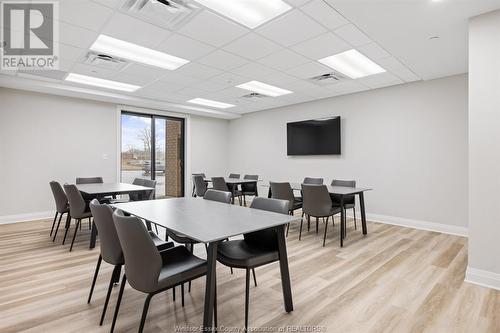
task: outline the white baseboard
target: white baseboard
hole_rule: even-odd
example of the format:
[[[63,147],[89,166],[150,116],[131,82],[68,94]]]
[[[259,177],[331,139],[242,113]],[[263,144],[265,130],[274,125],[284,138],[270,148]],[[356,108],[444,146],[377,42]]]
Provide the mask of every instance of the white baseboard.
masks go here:
[[[367,220],[380,223],[395,225],[417,229],[437,232],[454,235],[465,237],[469,236],[468,235],[468,228],[464,227],[448,225],[432,222],[411,219],[391,216],[375,214],[370,214],[366,214]],[[362,216],[360,212],[356,211],[357,217]],[[348,214],[349,217],[353,217],[352,216]]]
[[[55,213],[55,211],[45,211],[43,212],[38,212],[23,214],[0,216],[0,224],[7,224],[20,222],[24,222],[43,219],[52,218],[54,217]]]
[[[463,281],[470,283],[489,288],[500,290],[500,274],[492,272],[474,268],[468,266],[466,271],[465,280]]]

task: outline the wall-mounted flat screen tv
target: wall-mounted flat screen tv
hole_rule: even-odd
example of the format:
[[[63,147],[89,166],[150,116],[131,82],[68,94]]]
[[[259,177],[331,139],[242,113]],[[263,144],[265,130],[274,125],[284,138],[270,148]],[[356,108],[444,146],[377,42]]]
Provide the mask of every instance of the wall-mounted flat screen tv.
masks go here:
[[[330,118],[308,120],[304,121],[287,123],[287,153],[289,156],[304,155],[341,155],[341,116],[329,117]]]

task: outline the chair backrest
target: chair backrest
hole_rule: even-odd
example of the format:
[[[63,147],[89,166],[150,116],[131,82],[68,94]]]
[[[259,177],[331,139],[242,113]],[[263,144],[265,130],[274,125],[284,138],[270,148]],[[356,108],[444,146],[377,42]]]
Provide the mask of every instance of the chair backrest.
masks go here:
[[[56,206],[56,209],[58,213],[63,213],[67,211],[68,205],[68,200],[66,195],[62,187],[59,182],[53,181],[49,182],[52,191]]]
[[[324,179],[322,178],[317,178],[305,177],[302,183],[304,184],[317,185],[322,185],[324,181]]]
[[[203,197],[204,196],[206,191],[207,191],[207,185],[205,181],[204,182],[204,177],[201,175],[195,175],[191,178],[193,178],[193,183],[195,188],[195,192],[196,196],[201,197]]]
[[[212,186],[214,190],[223,191],[228,192],[229,190],[225,181],[223,177],[212,177]]]
[[[155,291],[157,287],[159,275],[162,267],[162,259],[151,237],[145,227],[143,222],[139,218],[132,216],[125,216],[120,210],[116,210],[113,214],[113,218],[120,244],[122,248],[125,261],[125,271],[129,284],[135,289],[145,293],[149,293]]]
[[[192,173],[192,176],[202,176],[203,178],[207,178],[206,177],[205,173]]]
[[[243,192],[256,192],[257,183],[242,183],[241,186]],[[258,175],[244,175],[243,179],[250,180],[258,180]]]
[[[270,228],[268,229],[262,230],[246,234],[244,236],[245,241],[259,248],[271,249],[276,250],[278,247],[276,228]],[[252,202],[250,208],[268,211],[278,213],[284,214],[288,214],[289,210],[289,204],[287,200],[283,200],[268,198],[256,197]]]
[[[339,180],[333,179],[331,185],[334,186],[340,186],[356,188],[356,181],[354,180]],[[353,195],[347,195],[343,197],[344,204],[355,204],[355,196]],[[340,202],[340,196],[336,195],[334,195],[334,199],[336,202]]]
[[[101,255],[103,260],[110,264],[115,265],[123,264],[124,262],[123,253],[116,230],[113,219],[113,209],[108,205],[99,203],[98,199],[93,199],[90,203],[90,209],[99,234]]]
[[[142,178],[135,178],[132,183],[134,185],[143,186],[144,182],[144,179]]]
[[[241,179],[240,178],[240,174],[230,173],[229,178]]]
[[[293,206],[293,203],[295,199],[293,191],[289,182],[270,182],[270,186],[272,195],[272,198],[277,199],[283,200],[287,200],[289,203],[289,210],[291,210]]]
[[[303,205],[302,209],[305,214],[315,217],[324,217],[328,216],[331,210],[332,206],[332,201],[326,185],[312,185],[302,184]]]
[[[212,189],[208,189],[205,193],[203,197],[206,200],[215,201],[223,203],[230,204],[231,202],[231,192],[214,190]]]
[[[77,177],[76,180],[76,184],[88,184],[103,183],[103,178],[101,177]]]
[[[333,179],[331,185],[334,186],[354,187],[356,187],[356,181],[354,180],[339,180]]]
[[[144,179],[143,180],[143,184],[142,186],[150,188],[152,188],[152,191],[145,192],[141,192],[142,201],[143,200],[153,200],[155,197],[155,191],[157,182],[156,180]]]
[[[64,184],[64,189],[69,202],[70,212],[71,217],[76,219],[82,217],[83,213],[84,213],[86,208],[86,204],[80,192],[74,184]]]

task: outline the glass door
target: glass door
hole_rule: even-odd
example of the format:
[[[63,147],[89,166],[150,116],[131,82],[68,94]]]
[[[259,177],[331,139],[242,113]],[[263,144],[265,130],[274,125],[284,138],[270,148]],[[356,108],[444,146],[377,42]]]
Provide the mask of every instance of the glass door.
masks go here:
[[[121,178],[123,182],[132,183],[135,178],[143,178],[156,180],[156,198],[173,197],[180,197],[184,195],[184,119],[178,118],[122,112],[121,119]]]

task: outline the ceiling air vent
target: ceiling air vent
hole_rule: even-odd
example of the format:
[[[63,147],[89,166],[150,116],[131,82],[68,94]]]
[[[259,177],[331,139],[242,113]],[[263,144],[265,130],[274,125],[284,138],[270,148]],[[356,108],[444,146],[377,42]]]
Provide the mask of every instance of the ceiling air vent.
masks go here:
[[[85,64],[116,71],[121,70],[128,63],[124,60],[120,59],[104,54],[100,54],[92,52],[89,52],[85,58],[83,62]]]
[[[258,93],[253,92],[246,95],[241,96],[244,98],[253,99],[259,99],[263,98],[268,97],[268,96]]]
[[[184,24],[196,14],[200,9],[199,7],[186,0],[127,0],[121,8],[121,10],[127,13],[145,21],[151,23],[170,29],[179,27]]]
[[[330,85],[342,82],[343,81],[349,80],[351,79],[344,75],[337,72],[332,72],[310,78],[311,81],[315,84],[323,86]]]

